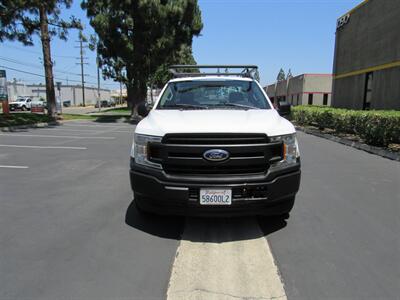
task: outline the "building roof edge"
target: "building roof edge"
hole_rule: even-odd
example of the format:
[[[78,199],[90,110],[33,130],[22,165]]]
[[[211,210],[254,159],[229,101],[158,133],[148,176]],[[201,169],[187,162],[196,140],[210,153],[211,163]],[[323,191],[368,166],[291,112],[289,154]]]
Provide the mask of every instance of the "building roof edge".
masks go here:
[[[351,14],[355,11],[362,7],[370,1],[371,0],[364,0],[364,1],[360,3],[356,6],[342,15],[337,19],[339,19],[347,15]]]

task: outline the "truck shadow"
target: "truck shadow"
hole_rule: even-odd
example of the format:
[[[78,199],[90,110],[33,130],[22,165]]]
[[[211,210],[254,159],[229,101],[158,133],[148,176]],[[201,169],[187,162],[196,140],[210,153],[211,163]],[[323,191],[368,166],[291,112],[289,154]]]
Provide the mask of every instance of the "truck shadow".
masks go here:
[[[152,235],[164,238],[171,239],[179,240],[182,235],[185,223],[185,217],[168,216],[146,215],[140,214],[137,210],[135,206],[134,201],[132,201],[129,206],[126,212],[125,219],[125,223],[129,226]]]
[[[149,234],[163,238],[179,240],[186,240],[194,242],[219,243],[254,239],[266,236],[282,229],[288,224],[285,219],[274,217],[245,217],[223,218],[200,218],[171,216],[147,215],[142,215],[137,211],[133,201],[132,201],[127,210],[125,219],[125,223],[129,226]]]
[[[93,120],[94,122],[103,123],[125,123],[135,125],[139,122],[137,120],[133,120],[129,117],[131,116],[111,115],[100,115],[102,116],[97,116],[97,118]]]

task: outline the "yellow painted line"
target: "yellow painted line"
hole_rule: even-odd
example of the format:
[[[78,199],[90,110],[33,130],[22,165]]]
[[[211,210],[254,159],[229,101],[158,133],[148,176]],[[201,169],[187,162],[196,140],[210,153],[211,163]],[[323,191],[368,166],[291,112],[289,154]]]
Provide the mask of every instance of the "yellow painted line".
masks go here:
[[[266,239],[262,233],[255,218],[212,219],[205,221],[201,219],[192,219],[188,218],[186,226],[173,265],[167,293],[167,300],[205,299],[209,300],[260,299],[278,299],[283,300],[287,299],[282,281],[272,255],[271,250]]]
[[[371,72],[382,70],[396,67],[400,67],[400,61],[396,61],[396,62],[389,63],[381,65],[363,69],[346,73],[338,74],[339,75],[334,75],[334,79],[339,79],[352,76],[358,75],[366,73]]]
[[[339,18],[339,19],[349,14],[353,14],[352,13],[360,8],[369,2],[371,0],[365,0],[359,4],[355,7],[346,13],[344,14],[340,17]]]

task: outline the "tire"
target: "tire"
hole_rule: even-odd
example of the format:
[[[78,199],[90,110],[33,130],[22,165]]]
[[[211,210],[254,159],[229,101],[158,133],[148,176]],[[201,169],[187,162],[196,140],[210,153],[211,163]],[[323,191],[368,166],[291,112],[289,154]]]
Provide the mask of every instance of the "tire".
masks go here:
[[[291,197],[286,200],[287,202],[285,209],[282,213],[276,215],[276,217],[277,217],[283,220],[288,220],[290,217],[290,213],[293,208],[295,200],[295,196]]]
[[[295,200],[295,196],[294,196],[286,199],[285,200],[286,203],[282,204],[282,206],[279,211],[276,212],[272,214],[260,215],[259,216],[263,218],[272,218],[282,220],[288,220],[290,217],[290,213],[294,205]]]
[[[148,211],[144,209],[143,208],[140,204],[143,198],[139,196],[135,193],[134,194],[134,201],[135,207],[139,215],[146,217],[153,215],[153,214]]]
[[[21,107],[22,111],[27,111],[27,107],[24,105]]]
[[[288,220],[290,217],[290,213],[288,212],[286,213],[275,216],[278,218],[284,220]]]

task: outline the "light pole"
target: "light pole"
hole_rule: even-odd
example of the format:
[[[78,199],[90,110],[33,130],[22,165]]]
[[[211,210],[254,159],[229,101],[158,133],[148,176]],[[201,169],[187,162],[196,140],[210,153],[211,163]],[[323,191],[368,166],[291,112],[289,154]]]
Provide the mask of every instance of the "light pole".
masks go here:
[[[63,105],[61,98],[61,86],[62,82],[56,82],[57,89],[59,93],[60,110],[60,114],[62,114],[62,105],[63,107],[62,103]]]

